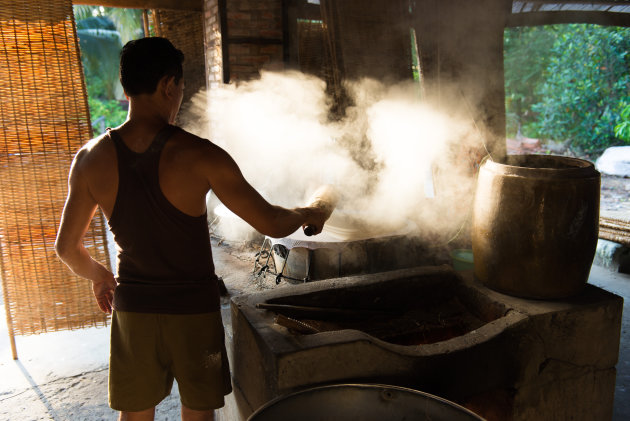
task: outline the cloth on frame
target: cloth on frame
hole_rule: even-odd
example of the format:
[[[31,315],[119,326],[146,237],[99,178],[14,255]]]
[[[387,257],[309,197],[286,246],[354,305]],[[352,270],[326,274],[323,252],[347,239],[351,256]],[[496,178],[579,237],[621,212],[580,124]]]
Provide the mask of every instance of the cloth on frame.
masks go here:
[[[229,365],[225,348],[224,333],[220,312],[196,314],[158,314],[115,311],[112,318],[109,387],[109,403],[111,408],[121,411],[140,411],[153,407],[170,394],[174,377],[177,381],[182,404],[193,410],[207,410],[219,408],[224,405],[224,396],[231,392]]]

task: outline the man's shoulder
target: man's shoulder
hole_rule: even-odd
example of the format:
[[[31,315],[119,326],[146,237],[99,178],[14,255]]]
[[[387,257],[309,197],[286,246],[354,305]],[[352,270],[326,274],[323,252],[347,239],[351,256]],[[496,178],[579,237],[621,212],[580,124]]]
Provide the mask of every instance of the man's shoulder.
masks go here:
[[[213,170],[226,164],[231,164],[232,159],[228,153],[222,148],[209,139],[198,136],[185,130],[181,129],[175,137],[179,146],[177,146],[182,157],[190,162],[193,167],[202,169],[202,171]]]
[[[107,133],[101,135],[87,141],[78,151],[75,158],[75,165],[90,166],[94,165],[100,162],[106,162],[110,160],[115,150]]]
[[[107,145],[110,141],[109,135],[106,133],[104,133],[87,141],[81,148],[78,152],[85,154],[96,154],[103,150],[103,149],[107,149],[106,143]]]
[[[184,129],[180,128],[177,132],[174,137],[178,143],[180,147],[189,148],[195,150],[199,152],[211,152],[218,147],[210,140],[192,133]]]

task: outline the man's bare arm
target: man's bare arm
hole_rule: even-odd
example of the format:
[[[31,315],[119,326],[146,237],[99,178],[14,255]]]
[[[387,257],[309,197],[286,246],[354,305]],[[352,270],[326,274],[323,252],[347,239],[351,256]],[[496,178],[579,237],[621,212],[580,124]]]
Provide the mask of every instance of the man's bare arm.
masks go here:
[[[113,274],[90,256],[83,243],[84,237],[89,227],[92,218],[97,208],[97,204],[90,193],[81,165],[81,161],[86,151],[82,150],[76,156],[70,171],[68,196],[64,208],[55,244],[55,249],[60,259],[76,274],[92,281],[93,291],[99,307],[104,312],[111,313],[112,309],[113,292],[116,286]]]
[[[325,210],[318,207],[301,207],[289,209],[273,205],[266,201],[245,179],[237,165],[227,152],[215,146],[210,160],[211,164],[207,167],[208,180],[213,191],[223,204],[261,233],[276,238],[284,237],[292,233],[302,226],[311,224],[319,228],[315,234],[320,232],[328,215]]]

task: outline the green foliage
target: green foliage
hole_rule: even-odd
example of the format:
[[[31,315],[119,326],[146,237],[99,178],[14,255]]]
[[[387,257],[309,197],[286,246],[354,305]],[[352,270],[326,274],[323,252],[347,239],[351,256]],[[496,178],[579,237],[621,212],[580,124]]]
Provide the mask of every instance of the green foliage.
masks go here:
[[[519,27],[505,31],[504,44],[504,55],[506,102],[507,134],[514,137],[520,129],[527,136],[533,135],[529,127],[535,118],[531,111],[533,103],[537,102],[537,97],[534,92],[535,87],[544,82],[544,73],[549,63],[551,56],[551,49],[557,36],[553,28],[545,27]]]
[[[116,28],[111,19],[105,16],[88,16],[81,19],[76,20],[76,26],[77,30],[98,29],[115,31]]]
[[[572,139],[572,145],[585,152],[601,151],[611,144],[617,143],[614,132],[614,127],[618,122],[624,100],[630,100],[627,89],[630,84],[629,62],[627,52],[630,47],[630,32],[614,28],[580,25],[569,25],[566,31],[562,32],[553,49],[554,54],[548,66],[546,83],[539,86],[539,102],[533,106],[534,110],[540,113],[540,135],[547,138],[558,139]]]
[[[108,27],[102,27],[102,29],[107,29],[116,30],[119,34],[122,41],[123,45],[130,40],[140,38],[144,36],[142,22],[142,11],[139,9],[132,9],[116,8],[97,6],[88,6],[76,5],[73,7],[75,19],[77,23],[77,29],[85,29],[81,27],[81,21],[87,22],[91,19],[105,19],[108,23]],[[92,25],[88,27],[96,27]]]
[[[88,97],[88,103],[92,120],[92,124],[96,133],[101,133],[105,127],[116,127],[123,123],[127,116],[127,110],[121,105],[120,101],[114,100],[103,100],[92,97]]]
[[[100,14],[99,8],[94,6],[78,5],[73,5],[73,12],[75,20],[78,26],[79,21]]]
[[[630,101],[630,55],[630,28],[623,28],[573,24],[528,28],[506,31],[505,52],[506,80],[506,110],[512,126],[508,126],[509,132],[514,132],[514,124],[521,124],[528,136],[560,141],[569,140],[572,148],[583,153],[599,152],[609,146],[623,143],[623,139],[616,134],[615,127],[621,124],[621,112]]]
[[[624,141],[625,143],[630,144],[630,104],[626,104],[621,112],[620,117],[621,122],[615,126],[615,135],[620,139]]]
[[[121,40],[123,45],[131,40],[141,38],[144,36],[144,32],[142,24],[142,11],[138,9],[108,8],[104,8],[104,13],[111,19],[120,35]]]
[[[92,28],[77,29],[83,66],[88,84],[94,79],[98,79],[101,83],[98,86],[102,89],[100,96],[104,98],[120,98],[122,95],[122,89],[119,82],[118,71],[119,56],[122,46],[119,34],[116,30],[106,29],[96,27]],[[91,22],[99,22],[95,18],[91,18]]]
[[[126,108],[122,105],[124,97],[118,74],[119,56],[124,42],[143,36],[140,10],[127,9],[107,8],[100,6],[74,6],[74,12],[88,96],[88,103],[93,126],[97,132],[101,132],[104,127],[116,127],[126,120],[127,112]]]
[[[127,114],[126,107],[123,108],[122,101],[116,99],[108,98],[103,94],[105,91],[103,79],[97,75],[93,75],[87,79],[87,83],[88,103],[92,124],[96,133],[101,133],[105,127],[116,127],[125,121]]]

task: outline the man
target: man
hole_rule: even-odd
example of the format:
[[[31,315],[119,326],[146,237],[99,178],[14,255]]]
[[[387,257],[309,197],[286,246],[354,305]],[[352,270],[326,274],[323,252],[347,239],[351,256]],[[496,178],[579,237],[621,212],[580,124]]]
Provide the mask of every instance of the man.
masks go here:
[[[183,54],[166,39],[156,37],[130,41],[121,51],[120,76],[129,104],[128,118],[122,125],[88,142],[76,155],[69,174],[69,190],[56,242],[56,252],[73,272],[92,281],[94,295],[101,310],[112,313],[109,392],[109,406],[121,412],[120,420],[153,420],[156,405],[170,393],[173,377],[177,380],[181,396],[183,420],[213,420],[213,410],[224,405],[224,395],[231,391],[219,305],[219,290],[212,260],[206,214],[206,195],[211,189],[226,206],[263,234],[274,237],[283,237],[306,225],[314,225],[319,233],[328,214],[320,206],[289,209],[269,204],[244,178],[233,159],[222,148],[172,125],[181,105],[184,85],[182,78]],[[83,238],[98,206],[106,217],[118,248],[117,277],[89,255],[83,244]]]

